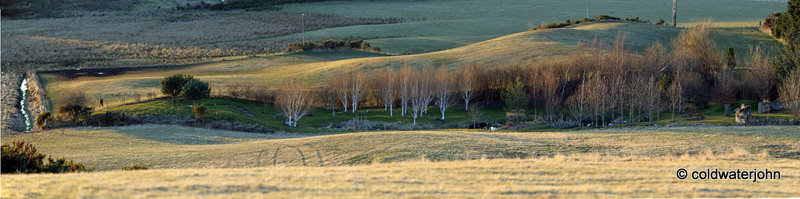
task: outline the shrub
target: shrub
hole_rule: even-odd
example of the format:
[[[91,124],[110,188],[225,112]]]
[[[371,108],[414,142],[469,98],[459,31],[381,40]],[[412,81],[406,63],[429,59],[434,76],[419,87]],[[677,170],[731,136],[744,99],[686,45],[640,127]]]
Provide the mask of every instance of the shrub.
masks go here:
[[[91,113],[92,108],[86,107],[82,105],[72,104],[68,104],[58,107],[58,111],[59,117],[60,117],[64,120],[77,121],[82,121],[86,120]]]
[[[361,50],[380,52],[380,48],[374,47],[370,44],[362,39],[352,40],[341,40],[327,39],[321,42],[315,43],[310,41],[297,43],[292,43],[287,45],[286,52],[296,52],[311,51],[317,49],[335,50],[336,49]]]
[[[196,119],[199,119],[206,115],[207,111],[207,107],[205,105],[201,104],[196,104],[192,107],[192,111],[194,114]]]
[[[62,95],[61,96],[60,103],[63,104],[69,104],[86,106],[89,100],[89,99],[85,93],[80,91],[69,91]]]
[[[792,37],[800,37],[800,0],[789,0],[786,12],[780,13],[774,13],[765,21],[764,25],[767,27],[771,27],[773,36],[789,40],[792,40]]]
[[[148,168],[148,166],[141,164],[133,164],[133,165],[120,168],[123,170],[130,170],[128,171],[135,170],[147,170]]]
[[[164,94],[169,96],[173,98],[173,100],[181,94],[185,84],[194,78],[190,75],[174,74],[174,75],[166,77],[161,81],[161,92]]]
[[[45,155],[38,152],[34,145],[23,143],[25,142],[20,140],[12,142],[12,145],[4,144],[2,146],[2,173],[10,173],[14,172],[27,173],[34,173],[39,171],[41,165]]]
[[[49,157],[46,165],[43,161],[46,155],[38,152],[34,145],[26,143],[23,140],[13,141],[12,145],[4,144],[2,146],[2,173],[39,173],[43,172],[56,173],[72,172],[87,171],[86,167],[80,163],[75,163],[71,161],[66,161],[63,157],[55,160]]]
[[[196,100],[201,99],[208,98],[211,90],[208,84],[208,83],[200,81],[195,79],[192,79],[186,83],[181,90],[182,90],[182,96],[188,100]]]
[[[731,70],[735,68],[737,64],[737,62],[734,49],[731,47],[729,47],[727,52],[726,63],[729,68]]]
[[[108,112],[104,113],[98,114],[91,116],[91,123],[92,123],[99,126],[117,126],[124,125],[128,120],[128,116],[122,113],[116,112]]]
[[[52,117],[52,113],[50,112],[45,112],[40,114],[39,114],[36,119],[36,126],[40,129],[44,130],[47,126],[47,124],[52,122],[53,118]]]

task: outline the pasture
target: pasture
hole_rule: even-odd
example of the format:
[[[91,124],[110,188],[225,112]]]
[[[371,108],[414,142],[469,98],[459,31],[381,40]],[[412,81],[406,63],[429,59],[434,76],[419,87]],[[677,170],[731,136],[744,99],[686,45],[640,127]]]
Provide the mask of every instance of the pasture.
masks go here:
[[[145,197],[347,197],[353,198],[408,197],[656,197],[667,195],[689,197],[783,197],[797,195],[800,145],[800,128],[787,126],[728,127],[631,128],[569,132],[503,133],[443,131],[369,132],[307,137],[289,134],[253,134],[159,125],[121,127],[61,129],[28,134],[4,136],[3,143],[21,138],[34,144],[45,153],[83,162],[95,167],[98,172],[67,174],[30,174],[2,175],[3,197],[119,197],[135,195]],[[781,180],[678,180],[675,171],[680,168],[702,170],[709,168],[750,170],[754,168],[778,170],[782,173]],[[156,170],[136,171],[118,171],[119,167],[143,163]]]
[[[800,152],[800,129],[793,126],[726,127],[629,128],[565,132],[467,132],[458,130],[450,131],[398,131],[366,132],[313,136],[298,134],[258,134],[164,125],[140,125],[120,127],[59,129],[33,133],[4,136],[3,143],[21,140],[35,144],[40,151],[55,157],[62,157],[84,163],[98,170],[114,170],[137,163],[147,165],[151,168],[249,168],[269,166],[337,166],[395,162],[424,159],[432,161],[446,161],[480,159],[519,158],[590,153],[597,153],[616,156],[654,157],[705,154],[722,154],[730,152],[767,155],[776,158],[798,159]]]

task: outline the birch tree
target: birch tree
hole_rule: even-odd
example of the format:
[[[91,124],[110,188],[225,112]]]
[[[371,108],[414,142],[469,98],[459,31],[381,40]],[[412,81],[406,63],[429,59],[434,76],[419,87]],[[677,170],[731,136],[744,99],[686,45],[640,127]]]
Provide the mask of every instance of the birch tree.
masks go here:
[[[358,104],[363,100],[362,97],[366,91],[366,79],[364,73],[360,70],[356,69],[350,73],[349,77],[349,81],[350,93],[352,105],[352,113],[356,113]]]
[[[462,100],[464,100],[465,111],[469,112],[469,106],[470,100],[474,99],[475,93],[475,72],[474,68],[480,66],[474,65],[470,65],[465,67],[461,70],[459,76],[461,77],[458,81],[460,96]]]
[[[409,110],[408,111],[408,106],[411,96],[411,91],[410,87],[411,81],[414,75],[414,71],[410,67],[409,63],[405,63],[400,70],[399,74],[398,85],[399,89],[398,89],[400,97],[401,105],[401,116],[405,116]]]
[[[340,102],[341,102],[345,112],[349,111],[348,110],[350,88],[349,85],[349,80],[346,78],[342,78],[347,76],[346,72],[342,72],[337,76],[341,78],[334,78],[332,81],[331,85],[332,89],[335,93]]]
[[[436,81],[435,90],[437,101],[437,105],[441,113],[441,120],[445,120],[445,113],[447,109],[453,104],[453,99],[452,93],[454,89],[454,85],[452,76],[443,64],[436,73]]]
[[[422,94],[420,95],[423,104],[421,108],[420,116],[428,113],[428,106],[432,101],[434,96],[433,95],[434,89],[433,85],[435,77],[433,71],[426,67],[423,67],[420,71],[418,79],[422,82],[420,89]]]
[[[294,80],[290,80],[283,85],[283,86],[279,88],[276,104],[281,112],[284,114],[287,119],[286,123],[288,126],[295,127],[297,126],[297,121],[305,115],[310,109],[312,102],[312,95],[305,87],[304,83]]]
[[[397,84],[397,80],[396,73],[392,69],[386,68],[386,69],[374,72],[373,76],[374,78],[373,82],[376,89],[378,93],[378,97],[380,98],[384,105],[384,110],[389,110],[391,116],[393,116],[393,104],[394,106]]]

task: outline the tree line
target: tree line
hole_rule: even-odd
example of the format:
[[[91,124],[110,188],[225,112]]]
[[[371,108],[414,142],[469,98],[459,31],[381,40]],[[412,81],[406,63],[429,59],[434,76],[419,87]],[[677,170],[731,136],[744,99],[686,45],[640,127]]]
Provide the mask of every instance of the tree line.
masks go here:
[[[398,68],[387,68],[375,70],[369,74],[361,70],[344,71],[335,75],[327,86],[315,89],[307,88],[301,81],[292,80],[277,90],[275,103],[290,121],[286,123],[295,126],[298,119],[312,107],[326,107],[335,115],[337,109],[347,112],[356,112],[360,106],[383,106],[391,117],[397,111],[403,117],[419,118],[423,114],[427,114],[432,104],[441,114],[441,120],[445,120],[445,111],[459,103],[467,112],[471,104],[477,103],[486,106],[504,106],[516,115],[526,108],[534,108],[534,120],[543,120],[552,125],[584,126],[589,125],[600,127],[616,124],[638,122],[652,123],[662,119],[660,113],[668,111],[674,121],[676,113],[693,113],[708,107],[709,101],[724,105],[726,115],[731,116],[731,103],[739,100],[780,101],[798,117],[798,104],[800,97],[796,65],[788,65],[780,61],[780,56],[771,56],[759,47],[754,47],[745,55],[742,63],[727,56],[710,37],[711,27],[710,21],[684,30],[670,43],[672,50],[668,51],[663,44],[656,42],[640,52],[633,52],[626,44],[626,36],[621,33],[611,45],[596,40],[583,42],[565,58],[551,61],[523,63],[512,63],[506,67],[485,68],[479,62],[452,69],[445,66],[413,66],[407,63]],[[779,74],[778,70],[790,70],[784,75]]]

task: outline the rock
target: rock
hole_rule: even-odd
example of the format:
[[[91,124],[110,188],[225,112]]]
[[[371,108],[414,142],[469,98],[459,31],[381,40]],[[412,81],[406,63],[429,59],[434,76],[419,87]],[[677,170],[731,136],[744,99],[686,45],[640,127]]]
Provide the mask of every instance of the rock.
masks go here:
[[[752,122],[753,117],[750,111],[750,106],[744,105],[746,104],[741,104],[741,107],[736,109],[735,114],[735,119],[736,123],[741,124],[747,124],[751,122]]]
[[[768,100],[764,100],[764,101],[759,103],[758,106],[758,113],[760,114],[769,113],[771,111],[770,108],[770,102]]]
[[[773,102],[769,103],[770,110],[775,111],[780,111],[785,109],[785,107],[779,102]]]

